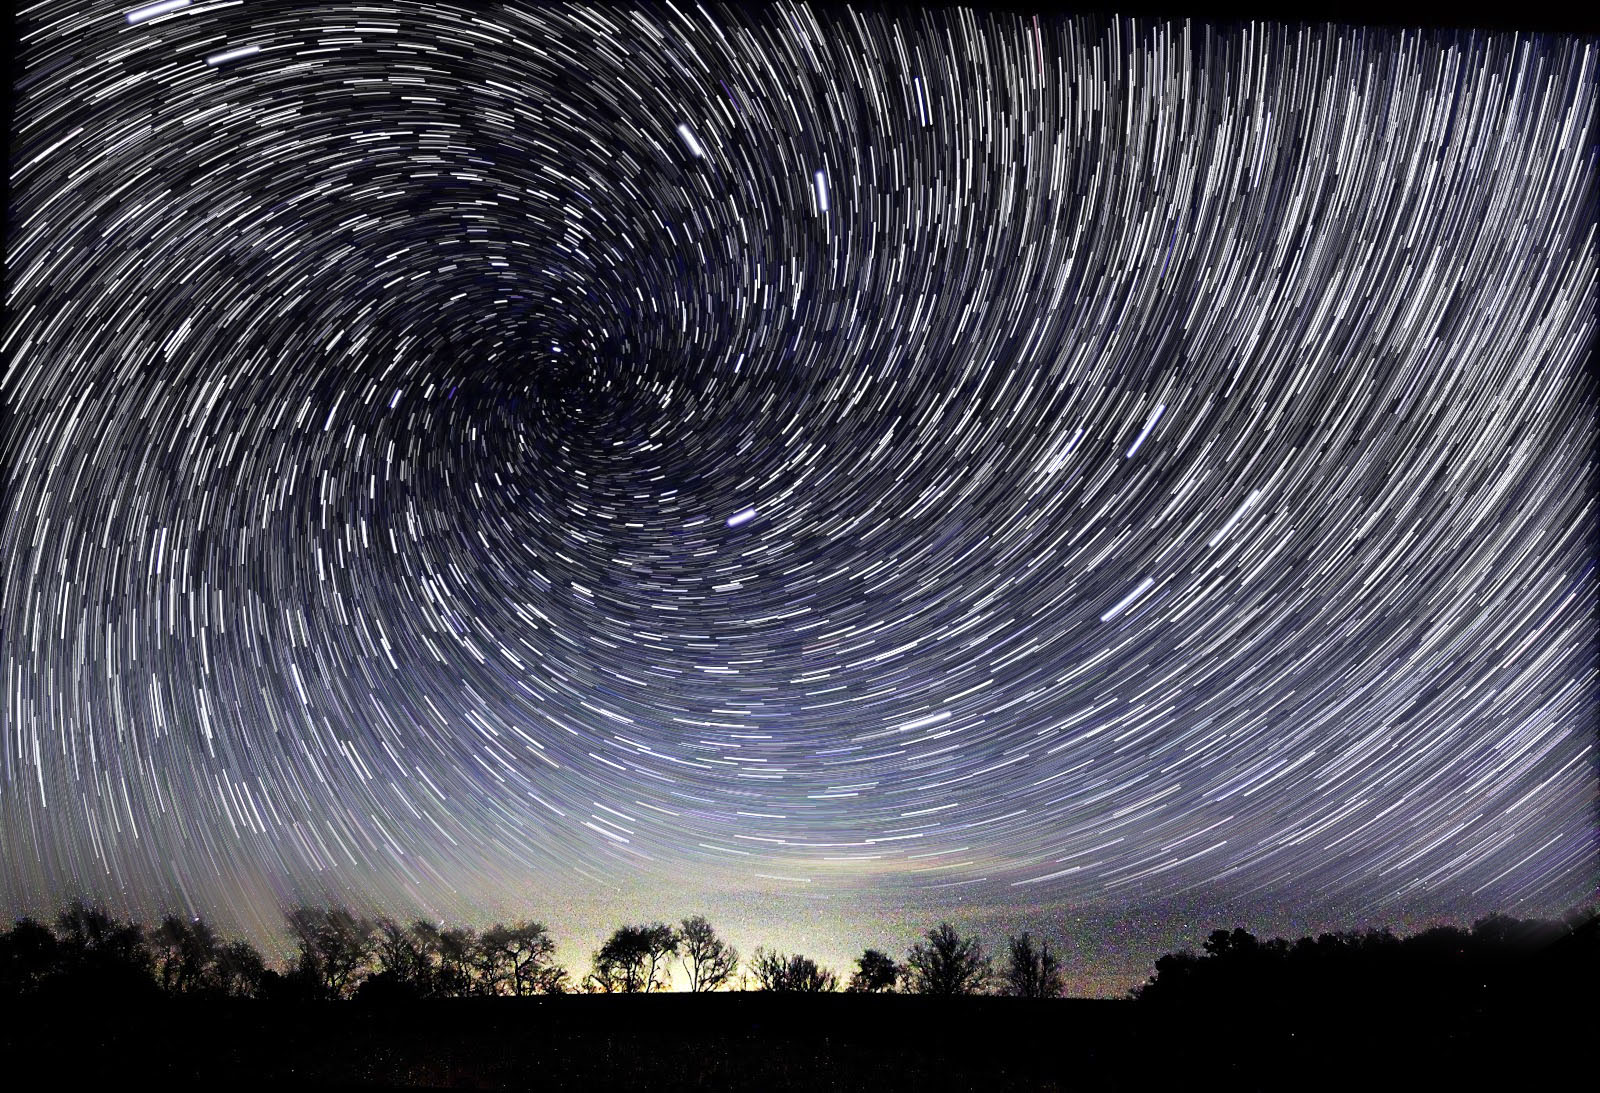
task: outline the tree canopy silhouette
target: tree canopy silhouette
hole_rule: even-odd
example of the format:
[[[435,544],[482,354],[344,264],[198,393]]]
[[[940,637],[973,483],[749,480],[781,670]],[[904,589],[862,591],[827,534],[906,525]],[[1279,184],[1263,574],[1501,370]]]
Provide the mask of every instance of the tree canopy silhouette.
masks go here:
[[[54,986],[66,993],[136,996],[155,993],[154,964],[142,926],[136,922],[118,920],[103,909],[74,899],[57,919],[58,973],[54,978]]]
[[[566,992],[567,971],[554,962],[555,943],[542,923],[524,921],[508,926],[496,924],[480,937],[480,964],[484,993],[520,996]]]
[[[368,920],[342,907],[296,907],[285,914],[296,948],[287,965],[273,968],[246,942],[224,940],[201,918],[167,915],[152,930],[76,899],[49,925],[24,917],[0,934],[0,998],[253,998],[284,1001],[359,998],[365,1002],[552,994],[573,988],[567,970],[555,961],[555,941],[544,923],[523,920],[482,930],[418,921],[406,926],[387,918]],[[1268,1027],[1281,1016],[1314,1013],[1328,1021],[1337,1012],[1401,1000],[1416,1013],[1510,1013],[1525,1000],[1572,996],[1600,971],[1600,910],[1585,907],[1560,921],[1526,920],[1499,913],[1481,918],[1469,929],[1441,924],[1401,939],[1385,929],[1261,940],[1244,928],[1214,929],[1196,951],[1164,953],[1148,981],[1131,993],[1146,1006],[1189,1005],[1249,1016]],[[1004,967],[996,977],[979,940],[942,921],[911,948],[904,965],[873,948],[858,958],[848,989],[859,994],[897,990],[947,997],[982,993],[992,981],[1004,995],[1050,999],[1063,994],[1062,964],[1049,945],[1027,933],[1007,938]],[[594,954],[594,968],[580,986],[594,993],[652,993],[669,988],[672,957],[680,958],[690,991],[704,993],[730,984],[740,957],[703,916],[690,916],[676,928],[660,922],[620,927]],[[806,956],[758,948],[747,969],[758,990],[814,994],[839,990],[839,976]]]
[[[175,915],[167,915],[149,937],[158,982],[168,994],[213,997],[253,997],[258,991],[266,967],[261,954],[246,941],[224,942],[202,918],[185,919]]]
[[[648,993],[670,987],[670,967],[668,961],[678,951],[679,939],[672,927],[660,922],[647,925],[631,925],[618,928],[592,957],[592,969],[587,982],[590,991],[600,993]]]
[[[1008,938],[1008,961],[1002,976],[1004,993],[1021,998],[1056,998],[1064,993],[1064,985],[1059,960],[1051,951],[1047,941],[1035,943],[1028,932],[1024,932],[1021,936]]]
[[[12,929],[0,937],[0,995],[9,997],[26,996],[38,993],[59,968],[59,945],[55,935],[49,928],[33,919],[25,917],[16,921]]]
[[[476,930],[469,927],[449,927],[419,921],[413,926],[429,962],[433,996],[447,998],[471,997],[480,993],[477,976],[479,965],[476,956],[479,940]]]
[[[422,941],[423,933],[430,927],[424,921],[417,924],[422,930],[405,927],[391,918],[381,916],[375,923],[373,952],[378,969],[366,979],[359,991],[365,1000],[403,1000],[430,997],[434,991],[434,970],[430,955]]]
[[[992,975],[991,963],[983,951],[981,942],[976,936],[962,937],[950,922],[942,922],[925,934],[926,943],[913,944],[906,961],[910,989],[913,993],[940,996],[970,995],[983,993]]]
[[[879,993],[893,991],[899,984],[906,970],[892,958],[879,950],[868,948],[857,961],[857,967],[851,978],[848,990],[855,993]]]
[[[304,978],[312,981],[320,998],[339,999],[351,997],[375,950],[374,938],[375,926],[370,920],[356,916],[347,909],[335,907],[321,908],[299,906],[290,910],[287,916],[288,924],[299,946],[299,970]]]
[[[704,916],[692,916],[682,920],[679,930],[680,952],[683,965],[689,977],[689,990],[694,993],[714,991],[728,982],[738,968],[739,956],[738,951],[719,937]]]
[[[222,942],[202,920],[167,916],[156,930],[147,931],[135,921],[121,921],[103,909],[74,899],[57,917],[54,930],[32,918],[19,918],[8,931],[0,932],[0,998],[89,998],[128,1001],[161,996],[252,997],[258,995],[266,966],[259,952],[245,941]]]
[[[422,998],[509,997],[565,993],[571,989],[568,970],[554,961],[556,943],[545,925],[537,922],[496,923],[481,932],[419,920],[407,927],[387,918],[379,918],[374,925],[369,961],[355,996],[366,1002],[397,1002]]]
[[[810,958],[800,954],[789,955],[757,947],[751,967],[760,991],[798,993],[829,993],[838,990],[838,975],[831,970],[821,968]]]
[[[1132,993],[1144,1004],[1228,1007],[1240,1012],[1338,1012],[1404,999],[1416,1012],[1454,1012],[1464,1007],[1478,1013],[1505,1006],[1509,1000],[1552,996],[1573,990],[1578,977],[1600,971],[1600,944],[1595,943],[1596,917],[1593,910],[1571,914],[1565,922],[1521,920],[1502,914],[1479,919],[1470,930],[1442,924],[1402,939],[1387,930],[1331,933],[1289,941],[1278,937],[1263,942],[1244,929],[1214,930],[1204,942],[1202,955],[1186,950],[1165,954],[1156,961],[1154,975]]]

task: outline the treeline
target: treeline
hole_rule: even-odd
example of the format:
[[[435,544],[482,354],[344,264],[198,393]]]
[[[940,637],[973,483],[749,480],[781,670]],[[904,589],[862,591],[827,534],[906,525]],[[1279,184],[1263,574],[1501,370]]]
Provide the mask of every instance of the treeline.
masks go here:
[[[257,997],[268,971],[260,952],[247,942],[221,940],[204,921],[168,916],[152,930],[132,921],[120,921],[102,909],[74,900],[57,918],[53,929],[31,918],[18,919],[0,938],[0,997],[83,999],[173,995],[209,997]]]
[[[849,992],[942,995],[1003,994],[1034,998],[1061,997],[1064,987],[1059,959],[1047,943],[1036,943],[1029,934],[1008,938],[1005,964],[997,971],[977,936],[963,936],[947,921],[930,930],[899,962],[878,948],[865,950],[848,982],[807,956],[758,947],[746,963],[704,916],[619,927],[591,957],[589,974],[578,978],[555,960],[556,944],[545,924],[533,921],[494,925],[484,930],[360,916],[344,908],[295,907],[285,917],[296,951],[281,968],[273,968],[249,942],[223,940],[203,919],[168,915],[151,929],[80,901],[71,902],[51,926],[23,917],[0,936],[0,997],[166,996],[311,1001],[352,999],[382,1001],[591,993],[649,993],[672,989],[675,973],[688,991],[699,993],[728,989],[790,993]]]
[[[964,936],[949,922],[938,923],[898,960],[883,949],[864,950],[847,980],[805,955],[758,947],[746,962],[703,916],[619,927],[591,956],[589,973],[579,977],[555,960],[556,944],[545,924],[529,920],[476,929],[360,916],[344,908],[297,907],[286,914],[295,952],[275,968],[248,942],[221,939],[205,921],[169,915],[151,929],[75,900],[49,926],[25,917],[0,936],[0,998],[183,997],[315,1001],[353,999],[371,1002],[588,993],[653,993],[679,985],[692,993],[732,990],[796,993],[900,993],[950,997],[986,994],[1055,999],[1065,992],[1059,955],[1027,933],[1008,938],[997,962],[976,936]],[[1146,1006],[1297,1004],[1304,1007],[1398,991],[1447,998],[1503,999],[1600,970],[1600,912],[1590,908],[1554,922],[1492,915],[1470,928],[1437,927],[1403,939],[1385,930],[1261,941],[1242,929],[1213,931],[1200,955],[1188,950],[1161,956],[1149,981],[1131,993]]]
[[[1441,925],[1401,939],[1388,930],[1320,934],[1314,938],[1260,940],[1242,929],[1212,931],[1199,954],[1188,950],[1162,956],[1156,963],[1154,976],[1132,993],[1143,1003],[1155,1008],[1220,1007],[1229,1012],[1269,1009],[1287,1015],[1398,1004],[1439,1013],[1498,1013],[1527,999],[1547,999],[1591,989],[1600,966],[1600,908],[1570,911],[1561,921],[1526,920],[1499,913],[1479,920],[1469,929]]]

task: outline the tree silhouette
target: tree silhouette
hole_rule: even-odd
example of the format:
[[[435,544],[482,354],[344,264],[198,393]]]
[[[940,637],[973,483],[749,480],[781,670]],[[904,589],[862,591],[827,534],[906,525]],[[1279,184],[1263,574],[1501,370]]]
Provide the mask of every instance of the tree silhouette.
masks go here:
[[[542,923],[523,921],[510,926],[496,924],[484,932],[479,941],[486,994],[508,993],[518,997],[536,994],[564,993],[568,973],[566,969],[554,963],[555,943]]]
[[[31,918],[24,917],[16,921],[10,931],[0,935],[0,997],[15,997],[31,995],[40,991],[48,979],[57,972],[60,959],[57,937],[46,926]]]
[[[397,999],[429,997],[433,992],[433,964],[417,930],[429,927],[427,923],[418,923],[416,928],[410,929],[385,916],[375,922],[374,937],[374,955],[380,970],[371,979],[377,981],[378,996]]]
[[[884,952],[868,948],[857,961],[857,967],[851,978],[848,990],[857,993],[876,993],[893,991],[904,975],[905,969]]]
[[[477,932],[469,927],[436,927],[419,923],[424,928],[423,937],[432,961],[432,983],[436,996],[450,998],[468,997],[478,993]]]
[[[1003,976],[1005,993],[1016,997],[1029,998],[1057,998],[1065,991],[1059,961],[1051,951],[1047,940],[1035,945],[1029,933],[1024,932],[1021,937],[1008,937],[1008,961]]]
[[[175,915],[167,915],[153,932],[151,939],[158,978],[165,992],[177,994],[193,994],[206,992],[213,985],[208,979],[216,960],[219,941],[209,926],[199,918],[189,921]]]
[[[265,965],[262,955],[248,942],[238,941],[224,943],[202,918],[188,920],[169,914],[150,935],[157,977],[163,990],[173,995],[200,995],[212,997],[254,997],[259,989]]]
[[[647,993],[664,989],[671,984],[668,958],[677,953],[679,940],[675,930],[663,923],[619,927],[591,958],[592,970],[586,982],[591,993]]]
[[[19,919],[10,930],[0,934],[0,997],[42,995],[54,998],[118,998],[129,1000],[159,995],[221,997],[253,997],[259,993],[266,970],[261,954],[246,941],[223,943],[204,921],[169,915],[148,935],[137,923],[120,921],[104,910],[74,899],[57,918],[55,931],[30,918]]]
[[[374,927],[370,921],[356,916],[344,908],[316,908],[302,906],[291,909],[287,916],[289,927],[299,946],[299,971],[313,978],[322,997],[337,999],[347,998],[353,993],[360,975],[366,968],[373,954]]]
[[[838,990],[838,978],[835,972],[820,968],[811,958],[798,954],[791,956],[758,947],[755,952],[751,968],[761,991],[800,993],[827,993]]]
[[[1583,976],[1575,969],[1600,963],[1600,947],[1568,922],[1528,921],[1497,913],[1477,921],[1471,930],[1441,924],[1402,939],[1385,930],[1320,934],[1315,938],[1259,940],[1244,929],[1214,930],[1204,943],[1204,956],[1188,952],[1166,954],[1156,961],[1155,975],[1133,993],[1142,1002],[1221,1008],[1267,1025],[1287,1014],[1322,1014],[1326,1020],[1357,1007],[1394,1004],[1402,998],[1410,1012],[1479,1022],[1489,1013],[1511,1014],[1514,1008],[1572,994]]]
[[[1538,920],[1522,920],[1503,913],[1495,913],[1474,922],[1471,933],[1474,943],[1509,954],[1525,955],[1546,950],[1572,932],[1573,926],[1567,923]]]
[[[168,915],[151,932],[77,899],[60,914],[53,929],[25,917],[0,934],[0,998],[136,1000],[136,996],[245,997],[290,1001],[358,997],[365,1001],[554,993],[567,989],[567,971],[554,962],[555,945],[543,923],[496,924],[483,932],[417,921],[408,928],[386,918],[371,923],[342,908],[297,907],[286,916],[298,946],[287,968],[274,971],[248,942],[224,942],[204,920]],[[1160,956],[1152,978],[1132,993],[1143,1003],[1180,1003],[1191,1015],[1223,1011],[1303,1047],[1308,1027],[1333,1028],[1356,1007],[1383,1005],[1422,1015],[1431,1029],[1448,1020],[1484,1029],[1489,1021],[1516,1019],[1531,1004],[1553,1013],[1551,998],[1581,1006],[1586,987],[1600,971],[1600,908],[1578,908],[1559,921],[1524,920],[1500,913],[1477,920],[1470,929],[1442,924],[1401,939],[1384,929],[1261,940],[1243,928],[1213,930],[1198,954],[1186,950]],[[594,971],[582,984],[591,991],[638,993],[660,991],[670,984],[670,957],[680,956],[692,991],[712,991],[732,981],[739,957],[702,916],[691,916],[676,929],[663,923],[622,926],[594,955]],[[944,996],[980,993],[993,974],[980,942],[942,921],[912,948],[904,965],[871,948],[858,959],[848,989],[860,993],[901,989]],[[1062,994],[1061,962],[1048,945],[1025,934],[1008,938],[999,987],[1005,994],[1038,999]],[[839,977],[804,955],[778,952],[758,947],[746,973],[760,991],[827,992],[839,989]]]
[[[1231,933],[1226,930],[1214,930],[1202,945],[1207,953],[1220,958],[1245,955],[1254,951],[1258,945],[1258,940],[1253,935],[1241,928],[1235,928]]]
[[[244,941],[233,941],[224,944],[216,950],[212,970],[214,989],[224,997],[250,998],[258,997],[262,979],[266,969],[262,955],[251,943]]]
[[[1146,1002],[1161,1002],[1184,997],[1197,977],[1200,959],[1192,950],[1185,950],[1164,954],[1155,961],[1155,974],[1144,983],[1131,991],[1132,996]]]
[[[780,990],[785,976],[787,958],[783,955],[759,945],[755,950],[748,971],[755,977],[756,983],[755,989],[761,991],[771,991]]]
[[[912,946],[906,959],[911,993],[942,996],[972,995],[982,993],[992,974],[989,959],[984,955],[981,943],[976,936],[962,938],[950,922],[942,922],[925,934],[927,944],[918,943]]]
[[[58,975],[54,977],[56,987],[64,993],[135,995],[154,993],[157,987],[154,977],[153,961],[141,926],[134,922],[121,922],[101,908],[88,906],[81,900],[73,900],[59,916],[57,922]]]
[[[507,928],[500,924],[496,924],[475,937],[469,951],[469,964],[471,972],[471,993],[480,996],[493,997],[511,994],[512,990],[510,981],[512,957],[500,937],[490,935]]]
[[[682,920],[679,931],[680,951],[683,965],[689,977],[690,991],[696,993],[714,991],[731,979],[739,963],[739,954],[734,948],[718,936],[706,918],[702,916],[692,916]]]

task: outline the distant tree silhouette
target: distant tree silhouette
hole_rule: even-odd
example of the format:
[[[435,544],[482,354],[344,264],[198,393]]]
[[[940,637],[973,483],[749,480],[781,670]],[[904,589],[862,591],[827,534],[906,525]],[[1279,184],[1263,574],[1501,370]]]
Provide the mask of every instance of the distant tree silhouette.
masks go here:
[[[555,943],[542,923],[522,921],[510,926],[496,924],[484,932],[479,941],[486,993],[518,995],[565,993],[568,971],[554,962]]]
[[[301,906],[290,910],[287,916],[289,927],[299,946],[298,968],[302,975],[313,978],[322,997],[333,999],[347,998],[352,995],[374,952],[374,926],[370,921],[359,917],[344,908],[317,908]]]
[[[419,1001],[421,997],[415,985],[403,980],[391,970],[385,969],[365,975],[351,997],[353,1001],[363,1006],[380,1005],[386,1006],[413,1003]]]
[[[942,922],[925,934],[926,942],[914,944],[907,955],[908,982],[912,993],[942,996],[954,996],[980,994],[984,991],[992,974],[990,962],[983,952],[980,940],[975,936],[962,938],[950,922]]]
[[[1253,935],[1241,928],[1235,928],[1231,933],[1226,930],[1214,930],[1202,945],[1207,953],[1220,958],[1246,954],[1254,951],[1259,943]]]
[[[759,945],[754,952],[748,970],[755,979],[755,991],[772,991],[780,989],[786,971],[787,957]]]
[[[49,979],[58,972],[60,960],[58,940],[49,928],[33,919],[25,917],[15,921],[12,929],[0,935],[0,997],[21,997],[38,993]]]
[[[301,953],[293,961],[284,972],[269,968],[264,971],[259,984],[257,997],[269,1003],[295,1003],[326,1000],[327,996],[317,968]]]
[[[858,993],[876,993],[893,991],[902,979],[905,969],[884,952],[868,948],[857,961],[857,967],[850,980],[848,991]]]
[[[1566,926],[1569,936],[1581,935],[1600,927],[1600,905],[1589,906],[1579,905],[1571,908],[1562,915],[1562,923]]]
[[[246,941],[223,942],[203,919],[196,918],[189,920],[169,914],[151,934],[151,946],[158,980],[163,990],[172,995],[219,997],[255,997],[266,965],[261,954]]]
[[[1230,1012],[1268,1026],[1296,1014],[1302,1022],[1311,1014],[1331,1028],[1347,1012],[1379,1006],[1400,1006],[1431,1021],[1483,1021],[1492,1013],[1506,1017],[1536,1001],[1577,996],[1579,986],[1600,969],[1600,943],[1574,925],[1582,918],[1558,922],[1520,920],[1506,915],[1490,915],[1469,929],[1441,924],[1402,939],[1385,930],[1331,933],[1289,941],[1279,938],[1261,941],[1243,929],[1213,931],[1204,943],[1204,954],[1168,953],[1156,961],[1155,974],[1133,993],[1143,1003]]]
[[[374,957],[380,970],[369,979],[378,981],[374,989],[383,1000],[430,997],[434,992],[433,965],[425,945],[416,929],[405,927],[391,918],[381,917],[374,923]],[[416,927],[427,930],[428,923],[418,923]]]
[[[1155,974],[1144,983],[1130,992],[1134,997],[1146,1002],[1156,1002],[1180,999],[1188,994],[1198,974],[1200,959],[1190,948],[1161,955],[1155,962]]]
[[[152,934],[152,944],[158,978],[164,991],[175,994],[190,994],[207,993],[213,985],[208,979],[215,965],[219,942],[211,928],[201,919],[186,920],[176,915],[166,915]]]
[[[666,989],[670,984],[669,958],[677,953],[679,940],[675,930],[663,923],[619,927],[591,958],[592,970],[585,984],[592,993],[646,993]]]
[[[1047,940],[1035,945],[1029,933],[1024,932],[1021,937],[1008,937],[1008,961],[1003,973],[1004,993],[1012,996],[1026,998],[1055,998],[1061,996],[1065,988],[1058,959],[1051,951]]]
[[[698,915],[683,919],[679,926],[680,952],[683,965],[689,977],[689,991],[696,993],[714,991],[728,982],[736,971],[739,961],[738,951],[718,936],[706,918]]]
[[[226,942],[202,919],[167,915],[153,931],[77,899],[63,910],[53,928],[24,917],[0,934],[0,998],[115,999],[124,1005],[141,997],[252,997],[275,1001],[358,998],[364,1002],[555,993],[568,989],[568,972],[554,961],[555,943],[542,922],[497,923],[483,931],[418,921],[408,927],[386,918],[370,922],[343,908],[296,907],[286,916],[297,945],[286,966],[269,970],[257,949],[243,941]],[[1186,950],[1161,955],[1151,978],[1133,993],[1143,1005],[1172,1005],[1181,1021],[1215,1012],[1249,1024],[1274,1042],[1301,1052],[1312,1035],[1331,1036],[1349,1013],[1382,1008],[1388,1021],[1413,1022],[1426,1037],[1445,1027],[1464,1043],[1502,1023],[1513,1024],[1535,1003],[1544,1016],[1587,1004],[1586,992],[1600,971],[1600,908],[1582,906],[1555,922],[1489,914],[1468,928],[1441,924],[1400,939],[1385,929],[1261,940],[1244,928],[1213,930],[1198,953]],[[643,994],[669,986],[671,957],[680,957],[692,992],[725,987],[738,971],[739,957],[702,916],[690,916],[676,929],[662,922],[619,927],[595,953],[593,971],[582,983],[590,991]],[[945,996],[981,993],[994,974],[980,942],[942,921],[911,949],[904,965],[871,948],[859,958],[848,989],[857,993],[902,989]],[[1049,946],[1026,933],[1008,939],[999,989],[1020,997],[1058,997],[1064,989],[1060,962]],[[839,989],[839,977],[808,957],[759,947],[746,975],[760,991],[829,992]]]
[[[212,967],[213,989],[223,997],[254,998],[259,996],[261,982],[266,969],[262,954],[249,942],[238,940],[222,944],[216,951]]]
[[[1543,951],[1556,944],[1573,931],[1573,923],[1538,920],[1521,920],[1500,912],[1475,921],[1471,931],[1473,942],[1481,947],[1498,950],[1506,954],[1528,954]]]
[[[502,924],[496,924],[479,935],[475,935],[469,954],[472,984],[470,993],[480,996],[493,997],[512,994],[510,979],[510,956],[500,938],[490,936],[492,932],[506,929]]]
[[[80,994],[84,996],[133,996],[154,994],[158,989],[154,974],[154,963],[141,926],[135,922],[121,922],[101,908],[88,906],[81,900],[73,900],[57,919],[57,975],[51,977],[50,988],[65,994]]]
[[[57,918],[55,931],[30,918],[22,918],[0,936],[0,997],[42,996],[51,998],[116,999],[125,1002],[160,996],[257,997],[267,970],[261,954],[246,941],[224,942],[201,920],[168,916],[148,935],[137,923],[120,921],[106,911],[74,899]]]
[[[433,993],[436,997],[453,998],[469,997],[479,993],[478,962],[478,939],[476,931],[469,927],[435,927],[425,923],[418,923],[431,960]]]
[[[838,990],[838,976],[834,971],[820,968],[811,958],[798,954],[788,955],[758,947],[753,958],[751,970],[758,983],[758,990],[772,992],[809,993],[828,993]]]

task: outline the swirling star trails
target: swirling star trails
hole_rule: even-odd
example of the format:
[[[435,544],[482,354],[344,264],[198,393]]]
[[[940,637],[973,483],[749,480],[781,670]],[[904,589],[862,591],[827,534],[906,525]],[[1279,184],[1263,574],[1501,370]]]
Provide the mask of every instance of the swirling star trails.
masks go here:
[[[4,733],[0,823],[9,904],[93,889],[214,912],[330,888],[384,903],[483,907],[534,884],[694,876],[736,892],[802,883],[841,893],[956,890],[963,900],[1327,899],[1365,906],[1561,904],[1593,885],[1594,387],[1583,357],[1595,334],[1595,43],[1577,38],[1025,18],[953,9],[903,17],[809,9],[375,3],[40,5],[21,16],[5,338]]]

